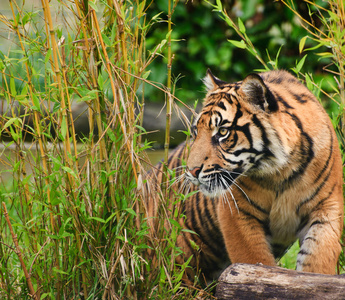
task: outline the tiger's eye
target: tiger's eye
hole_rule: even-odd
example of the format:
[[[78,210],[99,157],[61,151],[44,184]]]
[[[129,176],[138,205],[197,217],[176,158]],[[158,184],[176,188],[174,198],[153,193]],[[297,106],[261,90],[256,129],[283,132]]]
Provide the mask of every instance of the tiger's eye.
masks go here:
[[[219,129],[218,132],[221,136],[225,136],[228,132],[228,129],[223,127]]]

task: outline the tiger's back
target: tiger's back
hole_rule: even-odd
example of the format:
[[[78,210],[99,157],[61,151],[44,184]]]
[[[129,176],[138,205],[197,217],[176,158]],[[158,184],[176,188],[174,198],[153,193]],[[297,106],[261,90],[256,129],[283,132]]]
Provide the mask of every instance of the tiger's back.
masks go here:
[[[343,224],[342,162],[336,136],[327,114],[309,90],[293,76],[284,71],[273,71],[265,73],[248,75],[243,81],[231,84],[221,81],[209,72],[205,82],[209,89],[202,109],[193,128],[194,140],[188,154],[181,145],[169,158],[169,167],[174,168],[181,166],[181,158],[187,157],[186,177],[192,190],[201,190],[181,204],[181,210],[185,215],[185,219],[179,220],[184,227],[198,234],[182,233],[178,241],[186,256],[194,255],[193,265],[201,268],[206,276],[212,277],[214,272],[219,271],[230,262],[275,264],[275,259],[281,256],[296,239],[300,240],[301,247],[297,259],[297,270],[331,274],[335,272],[336,263],[341,249],[339,242]],[[174,188],[179,190],[181,183],[177,183]]]

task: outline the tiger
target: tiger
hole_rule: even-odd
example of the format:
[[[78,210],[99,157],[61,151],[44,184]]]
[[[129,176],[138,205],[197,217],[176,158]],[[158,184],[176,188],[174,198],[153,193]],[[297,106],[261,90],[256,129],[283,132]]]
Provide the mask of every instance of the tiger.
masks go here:
[[[192,257],[189,263],[194,270],[200,270],[206,281],[215,280],[226,267],[233,263],[262,264],[276,267],[277,261],[297,239],[300,246],[297,256],[296,271],[335,274],[337,263],[341,250],[340,240],[343,227],[343,176],[341,156],[336,134],[327,113],[310,90],[293,75],[283,70],[277,70],[250,74],[241,81],[230,84],[216,77],[209,69],[204,80],[207,90],[202,108],[191,128],[192,140],[190,144],[184,143],[171,153],[167,162],[168,169],[175,170],[177,179],[167,197],[172,197],[183,189],[192,195],[178,203],[181,214],[179,222],[183,228],[178,237],[177,244],[184,254],[176,259],[182,264],[187,258]],[[161,162],[150,175],[159,186],[165,180],[163,174],[164,166]],[[157,211],[157,203],[151,209],[151,216]]]

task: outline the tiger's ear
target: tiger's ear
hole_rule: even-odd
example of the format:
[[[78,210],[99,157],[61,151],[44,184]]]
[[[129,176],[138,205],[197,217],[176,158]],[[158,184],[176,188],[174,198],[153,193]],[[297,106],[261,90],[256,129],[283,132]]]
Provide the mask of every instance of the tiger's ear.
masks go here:
[[[223,81],[213,75],[210,69],[208,69],[205,77],[203,80],[203,81],[206,86],[208,91],[214,90],[215,89],[222,85],[226,84],[227,83]]]
[[[246,101],[259,107],[265,111],[274,111],[278,109],[276,101],[262,79],[258,74],[253,73],[247,76],[243,81],[239,90],[239,93]]]

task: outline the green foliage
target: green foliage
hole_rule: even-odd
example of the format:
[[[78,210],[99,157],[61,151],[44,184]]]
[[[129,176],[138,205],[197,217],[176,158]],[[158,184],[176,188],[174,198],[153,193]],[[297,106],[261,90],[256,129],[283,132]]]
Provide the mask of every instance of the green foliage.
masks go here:
[[[148,161],[144,152],[151,145],[141,141],[146,129],[141,127],[142,111],[135,115],[134,111],[144,105],[136,96],[149,72],[148,66],[154,57],[146,57],[146,33],[155,21],[144,15],[148,5],[143,1],[118,3],[71,2],[68,6],[50,7],[57,15],[57,20],[64,20],[57,29],[49,9],[33,13],[25,10],[13,2],[9,3],[20,10],[11,17],[0,19],[15,36],[11,49],[0,50],[0,62],[2,109],[0,138],[2,143],[0,198],[3,208],[0,220],[1,235],[0,254],[1,281],[0,298],[17,299],[35,298],[39,299],[92,298],[155,298],[169,299],[177,295],[190,295],[194,293],[181,286],[181,277],[189,262],[178,268],[174,259],[181,251],[175,244],[181,227],[171,218],[171,233],[166,232],[162,222],[159,234],[152,236],[143,202],[142,179],[145,172],[142,162]],[[78,118],[74,111],[80,104],[87,115],[88,127],[84,135],[76,136],[76,129]],[[165,43],[159,41],[158,48]],[[14,243],[17,236],[18,246]]]
[[[317,14],[320,8],[328,6],[325,1],[316,1],[315,7],[303,1],[296,3],[296,13],[292,12],[282,1],[249,0],[228,2],[211,0],[212,1],[195,1],[179,2],[173,14],[172,48],[174,55],[172,68],[176,78],[176,96],[186,103],[192,103],[196,100],[204,98],[204,87],[201,79],[205,76],[207,68],[211,68],[214,74],[225,81],[239,81],[254,70],[263,70],[263,62],[267,62],[267,68],[277,68],[290,70],[305,55],[299,51],[298,46],[306,34],[304,27],[298,20],[298,16],[304,17],[321,29],[322,23]],[[166,36],[167,5],[165,0],[156,0],[147,12],[148,16],[157,16],[158,22],[152,25],[152,30],[148,33],[146,41],[147,48],[151,49]],[[311,52],[305,59],[303,72],[315,74],[315,81],[318,86],[324,74],[321,74],[323,68],[331,62],[330,58],[321,61],[315,52]],[[165,66],[167,61],[165,56],[158,56],[150,66],[150,80],[164,84],[166,80]],[[149,86],[145,86],[145,95],[148,101],[163,101],[166,97]],[[312,48],[318,45],[316,40],[308,38],[304,40],[305,47]],[[243,40],[240,35],[250,37],[251,45],[246,44],[249,40]],[[329,92],[328,84],[324,84],[322,88]],[[327,48],[323,47],[319,51],[327,52]],[[222,9],[226,12],[226,16],[221,13]]]

